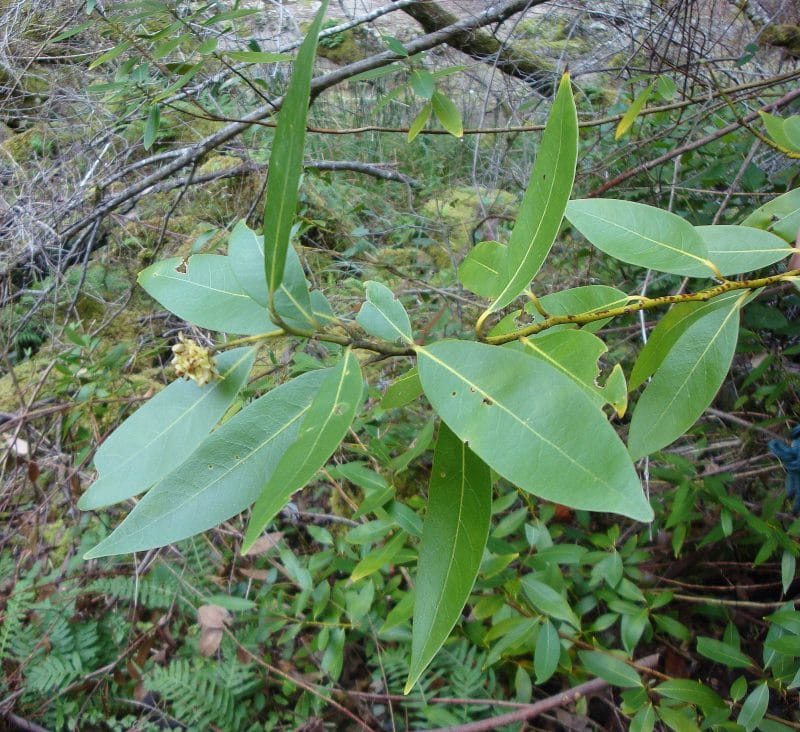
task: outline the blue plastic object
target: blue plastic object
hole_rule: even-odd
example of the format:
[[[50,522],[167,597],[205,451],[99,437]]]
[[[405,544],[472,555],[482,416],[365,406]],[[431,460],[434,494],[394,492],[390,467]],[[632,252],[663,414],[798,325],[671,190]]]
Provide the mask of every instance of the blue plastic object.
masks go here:
[[[787,472],[786,479],[786,495],[793,504],[792,510],[796,514],[800,513],[800,425],[793,427],[790,433],[791,440],[788,445],[780,440],[771,440],[768,444],[769,449],[783,464]]]

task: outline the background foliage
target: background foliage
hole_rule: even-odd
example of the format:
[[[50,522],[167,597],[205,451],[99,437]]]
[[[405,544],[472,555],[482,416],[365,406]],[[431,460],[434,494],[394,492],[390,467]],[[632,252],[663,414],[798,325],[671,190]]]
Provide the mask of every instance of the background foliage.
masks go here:
[[[797,293],[789,284],[765,293],[744,311],[730,373],[716,400],[685,438],[640,465],[656,519],[649,525],[552,505],[499,480],[491,497],[487,547],[464,616],[409,696],[401,696],[414,660],[410,630],[419,540],[433,461],[434,422],[420,401],[405,410],[401,363],[367,363],[371,392],[334,459],[242,558],[243,521],[236,518],[209,533],[158,551],[87,563],[81,557],[109,533],[118,513],[83,514],[76,505],[95,475],[91,460],[98,444],[145,398],[173,379],[164,369],[182,323],[133,286],[138,272],[158,259],[231,254],[230,232],[241,217],[256,227],[275,133],[270,123],[270,101],[285,91],[292,50],[316,8],[137,3],[116,6],[0,3],[2,33],[2,283],[2,492],[0,496],[0,711],[11,725],[60,729],[161,727],[166,724],[219,729],[432,728],[484,721],[483,730],[500,727],[501,702],[530,717],[530,703],[544,701],[537,727],[797,729],[800,640],[796,571],[800,522],[789,513],[782,491],[784,473],[765,447],[797,420]],[[359,309],[367,279],[385,282],[410,310],[420,342],[468,336],[479,302],[460,286],[455,269],[477,241],[508,239],[552,99],[540,80],[553,84],[567,62],[572,72],[581,131],[577,191],[656,205],[697,225],[739,223],[760,204],[798,185],[785,137],[756,111],[779,100],[778,118],[794,111],[798,74],[791,44],[765,45],[798,20],[780,6],[683,3],[610,5],[595,12],[543,5],[503,23],[496,36],[528,82],[482,50],[423,44],[435,20],[368,19],[362,8],[341,6],[357,23],[351,30],[332,25],[321,43],[316,99],[311,108],[298,233],[302,267],[342,313]],[[609,280],[622,290],[656,296],[676,292],[684,275],[647,272],[589,248],[572,218],[538,279],[549,291]],[[287,380],[328,364],[329,351],[284,339],[257,353],[255,372],[232,408]],[[631,365],[650,320],[632,315],[607,327],[608,362]],[[591,694],[568,706],[547,701],[552,695],[599,679]],[[456,19],[476,22],[485,5],[460,3]],[[368,60],[392,53],[391,74]]]

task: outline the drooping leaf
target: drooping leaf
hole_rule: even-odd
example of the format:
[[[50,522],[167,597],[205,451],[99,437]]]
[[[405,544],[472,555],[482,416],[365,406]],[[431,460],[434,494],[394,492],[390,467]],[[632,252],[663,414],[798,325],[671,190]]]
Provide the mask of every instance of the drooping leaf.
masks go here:
[[[394,559],[403,547],[407,538],[405,532],[399,531],[393,538],[382,547],[373,550],[365,557],[357,563],[352,572],[350,578],[351,582],[355,582],[372,574],[388,564]]]
[[[458,138],[463,137],[463,123],[461,115],[456,106],[450,98],[440,92],[436,91],[431,96],[432,111],[444,128],[452,135]]]
[[[145,490],[166,473],[180,465],[204,439],[224,414],[245,382],[255,360],[255,351],[249,348],[238,348],[220,354],[215,361],[220,377],[200,388],[192,381],[176,380],[144,404],[110,435],[96,452],[95,463],[100,475],[81,497],[77,505],[83,510],[95,509],[127,499]]]
[[[419,375],[426,395],[435,410],[459,438],[498,473],[528,492],[571,507],[619,513],[638,520],[650,521],[653,515],[630,459],[616,433],[603,414],[571,379],[546,363],[511,350],[471,342],[445,341],[426,347],[417,347]]]
[[[752,660],[737,648],[730,644],[709,637],[699,636],[697,639],[697,652],[701,655],[714,661],[722,664],[730,668],[744,668],[753,666]]]
[[[491,477],[489,467],[469,450],[446,425],[441,424],[432,467],[427,510],[420,549],[412,632],[412,655],[405,693],[409,692],[447,638],[458,619],[475,581],[488,535],[491,512]]]
[[[610,654],[597,651],[578,651],[578,655],[582,663],[588,672],[606,681],[611,685],[623,688],[641,688],[643,684],[637,671],[622,660]]]
[[[266,308],[268,301],[268,291],[265,272],[261,264],[264,260],[264,237],[251,230],[242,219],[236,225],[232,231],[228,241],[228,257],[233,273],[244,291],[257,302]],[[311,302],[308,286],[299,257],[292,246],[287,248],[285,269],[279,289],[275,296],[275,305],[278,312],[289,325],[304,328],[315,325],[317,317]]]
[[[791,245],[794,244],[800,225],[800,188],[796,188],[775,198],[758,208],[745,218],[741,225],[754,227],[772,232],[783,239]]]
[[[422,395],[423,391],[421,383],[419,379],[418,371],[415,367],[396,379],[387,389],[380,403],[380,407],[385,410],[398,408],[404,406]]]
[[[561,651],[561,644],[558,632],[550,619],[546,618],[542,624],[538,634],[534,651],[534,670],[537,684],[541,684],[550,679],[557,669]]]
[[[250,404],[215,431],[178,467],[164,476],[144,497],[111,535],[87,553],[87,559],[160,547],[209,529],[243,510],[256,500],[284,453],[294,441],[301,423],[319,386],[329,373],[327,368],[306,373],[274,389]]]
[[[430,100],[435,90],[435,81],[431,73],[422,69],[414,69],[409,76],[409,84],[413,90],[419,97]]]
[[[529,574],[524,576],[520,582],[525,595],[536,609],[547,617],[559,619],[569,623],[576,628],[580,628],[580,620],[570,606],[566,598],[560,593],[548,585]]]
[[[362,306],[356,318],[359,325],[370,335],[390,341],[402,341],[410,344],[413,340],[410,321],[405,309],[389,288],[377,281],[367,281],[366,286],[366,292],[367,300]]]
[[[289,500],[294,492],[305,486],[324,465],[339,445],[347,432],[363,399],[363,383],[359,363],[352,350],[347,349],[339,363],[331,369],[313,399],[300,427],[295,441],[286,451],[264,487],[254,506],[241,551],[245,554],[267,525]]]
[[[151,106],[144,128],[143,144],[144,150],[149,150],[152,146],[156,139],[158,134],[160,123],[160,109],[159,105],[155,104]]]
[[[637,95],[620,120],[615,131],[614,139],[618,140],[630,129],[647,101],[652,91],[652,85],[649,85]]]
[[[548,254],[560,228],[573,185],[577,158],[578,138],[577,115],[568,74],[563,74],[543,135],[542,140],[517,219],[510,238],[502,281],[502,288],[489,309],[495,311],[506,306],[524,290],[537,273]]]
[[[789,247],[779,236],[748,226],[715,225],[694,227],[706,244],[709,258],[718,268],[722,274],[728,276],[760,269],[776,262],[796,252],[795,248]]]
[[[736,291],[724,294],[706,302],[690,302],[676,304],[663,316],[650,334],[646,343],[640,352],[632,370],[628,387],[632,391],[637,388],[655,372],[689,326],[718,308],[740,297],[741,293]]]
[[[432,105],[426,102],[415,117],[410,126],[407,135],[407,142],[409,143],[413,141],[425,127],[430,119],[432,111]]]
[[[548,363],[573,380],[599,408],[608,403],[613,407],[619,416],[624,416],[627,404],[627,390],[623,373],[620,364],[615,365],[604,386],[597,384],[600,373],[598,361],[608,349],[604,341],[588,331],[572,329],[546,333],[534,338],[524,338],[519,341],[525,352]]]
[[[241,287],[232,272],[228,258],[220,255],[200,254],[191,256],[188,260],[173,258],[157,262],[141,272],[138,279],[140,285],[163,306],[181,318],[198,326],[212,330],[245,335],[254,335],[274,330],[276,326],[268,318],[266,309],[253,300]]]
[[[702,414],[718,391],[730,367],[738,336],[738,313],[747,293],[728,300],[690,325],[678,338],[663,360],[634,408],[629,435],[629,452],[635,460],[666,446],[683,434]]]
[[[698,681],[687,679],[671,679],[660,684],[653,690],[666,698],[691,704],[708,712],[724,708],[725,704],[721,697],[710,687]]]
[[[503,288],[502,277],[505,266],[505,258],[507,254],[507,247],[503,243],[492,241],[484,241],[477,244],[467,255],[458,268],[458,277],[463,286],[472,292],[482,297],[495,298]]]
[[[743,703],[737,721],[738,724],[745,728],[746,732],[753,732],[761,722],[766,714],[769,702],[769,688],[767,682],[765,681],[756,686]]]
[[[566,217],[595,247],[624,262],[663,272],[693,277],[713,277],[713,271],[709,264],[705,242],[693,226],[679,216],[665,210],[639,203],[621,200],[599,199],[570,200],[566,210]]]
[[[311,78],[319,33],[329,0],[323,0],[300,47],[294,66],[292,75],[279,115],[270,160],[270,173],[268,178],[263,226],[265,250],[264,264],[269,291],[277,293],[284,274],[287,251],[297,203],[299,181],[302,173],[305,137]]]

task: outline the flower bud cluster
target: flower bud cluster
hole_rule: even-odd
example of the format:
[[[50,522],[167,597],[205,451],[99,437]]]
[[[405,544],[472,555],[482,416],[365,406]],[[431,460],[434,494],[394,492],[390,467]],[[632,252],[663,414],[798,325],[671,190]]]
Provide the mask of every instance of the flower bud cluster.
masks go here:
[[[185,337],[183,333],[179,333],[179,342],[172,347],[173,356],[172,363],[177,375],[193,380],[201,387],[208,383],[218,375],[209,351],[194,341]]]

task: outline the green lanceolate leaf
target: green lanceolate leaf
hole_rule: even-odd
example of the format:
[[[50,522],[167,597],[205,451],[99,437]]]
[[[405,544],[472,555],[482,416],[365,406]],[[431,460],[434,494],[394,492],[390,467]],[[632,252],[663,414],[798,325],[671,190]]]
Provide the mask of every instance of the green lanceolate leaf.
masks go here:
[[[753,732],[763,720],[768,708],[769,700],[769,688],[766,682],[762,682],[750,693],[743,703],[739,715],[736,722],[743,727],[748,732]]]
[[[267,188],[264,219],[264,233],[265,251],[264,264],[269,291],[276,293],[284,274],[288,246],[296,208],[299,182],[303,167],[303,156],[311,79],[319,32],[328,2],[323,0],[319,9],[298,52],[289,86],[280,111],[269,164],[270,170]]]
[[[547,681],[556,672],[561,652],[561,644],[558,632],[551,620],[547,617],[542,624],[537,636],[534,654],[534,670],[537,684],[541,684]]]
[[[641,458],[671,443],[689,429],[708,406],[720,387],[730,367],[738,336],[738,312],[748,293],[743,293],[737,298],[732,298],[691,324],[678,338],[665,357],[634,408],[629,435],[629,452],[634,459]]]
[[[306,485],[325,464],[344,438],[363,399],[363,383],[359,363],[352,350],[347,349],[339,363],[331,369],[314,397],[298,431],[295,442],[287,449],[255,503],[242,547],[242,553],[246,553],[267,525],[289,500],[294,492]]]
[[[707,249],[704,241],[691,224],[673,213],[644,204],[621,200],[607,199],[583,199],[570,201],[566,210],[566,217],[595,247],[624,262],[663,272],[693,277],[713,277],[713,270],[708,261]]]
[[[359,325],[370,335],[390,341],[402,341],[410,344],[413,339],[409,317],[402,305],[389,288],[377,281],[367,281],[366,286],[367,300],[362,306],[356,318]]]
[[[450,98],[440,92],[436,91],[431,95],[431,104],[433,113],[445,129],[452,135],[458,138],[463,137],[463,122],[460,114],[456,106]]]
[[[654,691],[660,695],[666,698],[691,704],[702,709],[708,713],[725,707],[725,703],[719,695],[711,688],[697,681],[686,679],[673,679],[664,682],[655,687]]]
[[[220,255],[198,254],[187,259],[173,258],[157,262],[140,273],[138,279],[140,285],[163,306],[181,318],[198,326],[212,330],[245,335],[255,335],[273,330],[277,327],[269,320],[266,310],[250,297],[241,287],[232,272],[228,258]]]
[[[407,142],[409,143],[413,141],[426,126],[431,116],[432,106],[428,101],[421,109],[414,119],[407,134]]]
[[[216,367],[221,377],[200,388],[192,381],[177,380],[149,400],[110,435],[95,454],[95,464],[101,474],[77,503],[82,510],[94,509],[119,502],[144,491],[166,473],[180,465],[204,439],[224,414],[245,382],[254,362],[255,351],[248,348],[237,348],[217,356]]]
[[[546,363],[515,351],[472,342],[444,341],[428,347],[417,347],[419,375],[426,395],[435,410],[458,437],[498,473],[528,492],[571,507],[619,513],[638,520],[649,521],[653,515],[630,459],[616,433],[599,409],[570,378]]]
[[[150,109],[147,120],[145,124],[143,144],[145,150],[149,150],[155,141],[158,133],[160,122],[160,109],[158,105],[154,104]]]
[[[785,151],[793,151],[793,146],[791,140],[787,135],[784,126],[785,119],[762,111],[759,114],[766,129],[768,134],[772,139],[776,143]]]
[[[742,293],[731,291],[706,302],[697,303],[693,302],[676,304],[664,315],[650,334],[635,363],[629,381],[628,388],[632,391],[637,388],[656,371],[684,332],[695,322],[718,308],[738,299]]]
[[[475,581],[488,535],[491,512],[491,477],[489,467],[469,450],[446,425],[441,424],[431,472],[427,513],[424,522],[416,584],[416,595],[412,631],[412,655],[405,693],[409,692],[445,641],[458,619]]]
[[[626,688],[635,688],[644,686],[636,670],[622,660],[609,654],[596,651],[578,651],[578,655],[582,663],[588,672],[606,681],[611,685]]]
[[[564,212],[572,190],[577,159],[578,139],[577,116],[568,73],[562,77],[543,135],[541,144],[509,243],[501,289],[491,306],[491,311],[495,311],[507,305],[519,295],[536,275],[550,250],[562,223]]]
[[[767,230],[777,235],[790,244],[794,244],[797,233],[800,228],[800,188],[796,188],[781,195],[761,206],[744,219],[741,225]]]
[[[709,258],[717,267],[721,273],[726,276],[748,272],[768,266],[790,255],[796,251],[778,236],[749,226],[716,225],[694,227],[706,244]]]
[[[618,124],[615,132],[614,139],[618,141],[632,126],[648,99],[652,90],[652,84],[638,94],[629,107]]]
[[[562,620],[571,624],[576,628],[580,628],[580,620],[570,606],[568,601],[562,594],[543,582],[536,579],[534,575],[528,574],[521,578],[520,582],[525,595],[534,607],[545,616]]]
[[[355,582],[372,574],[392,562],[403,547],[407,538],[407,534],[401,530],[388,542],[382,547],[375,549],[367,554],[354,568],[350,577],[351,582]]]
[[[214,432],[178,467],[163,477],[144,497],[109,537],[87,553],[86,558],[128,553],[163,546],[209,529],[243,510],[255,501],[285,452],[295,440],[299,427],[319,387],[330,371],[323,369],[304,374],[280,386],[253,402]]]
[[[507,253],[506,245],[493,241],[484,241],[477,244],[467,255],[458,268],[458,276],[463,286],[472,292],[482,297],[493,298],[499,294],[503,287],[502,281]]]
[[[268,291],[265,273],[261,264],[264,260],[264,238],[248,227],[243,220],[238,222],[232,231],[228,243],[228,257],[233,273],[244,291],[257,302],[266,308],[268,304]],[[281,284],[275,297],[275,307],[285,322],[292,326],[302,328],[316,325],[317,316],[312,305],[308,287],[300,260],[293,248],[289,246],[286,253],[286,262]]]
[[[572,329],[547,333],[535,338],[521,338],[521,345],[525,352],[548,363],[563,373],[575,382],[591,400],[601,407],[606,404],[612,405],[619,416],[623,416],[627,406],[627,390],[623,373],[620,365],[616,364],[604,387],[597,383],[600,373],[598,360],[609,349],[602,340],[590,332]]]

